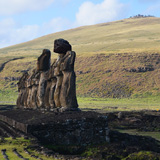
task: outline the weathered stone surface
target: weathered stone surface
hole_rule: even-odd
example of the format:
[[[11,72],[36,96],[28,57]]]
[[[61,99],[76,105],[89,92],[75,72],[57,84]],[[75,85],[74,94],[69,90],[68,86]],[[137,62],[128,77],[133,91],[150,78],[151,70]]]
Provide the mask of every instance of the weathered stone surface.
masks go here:
[[[94,112],[81,112],[81,111],[57,113],[51,112],[42,113],[39,111],[27,110],[29,111],[19,110],[11,110],[13,111],[8,111],[0,113],[0,120],[2,120],[19,130],[23,131],[23,132],[32,134],[44,143],[51,143],[57,145],[80,145],[99,144],[110,141],[109,140],[109,132],[107,120],[107,116]],[[15,116],[15,115],[19,115],[20,116]]]
[[[51,110],[54,108],[56,108],[55,104],[54,95],[55,90],[56,86],[57,79],[55,75],[54,74],[55,65],[54,67],[55,63],[55,61],[54,61],[49,71],[49,75],[48,80],[50,84],[51,85],[48,85],[48,81],[47,84],[48,86],[46,87],[50,88],[47,90],[49,91],[48,96],[49,96],[46,100],[48,104],[49,102],[49,106]],[[47,91],[46,92],[47,94]]]
[[[17,107],[21,108],[26,105],[27,101],[27,99],[28,93],[26,89],[27,85],[27,80],[29,76],[28,72],[25,72],[22,76],[17,84],[18,86],[18,92],[19,92],[17,100],[16,104],[17,102]]]
[[[40,79],[38,89],[37,97],[39,104],[38,102],[38,107],[41,108],[45,108],[45,98],[47,83],[48,75],[48,71],[44,71],[46,72],[41,72],[40,77]]]
[[[24,106],[24,108],[35,108],[33,109],[37,108],[37,95],[39,80],[40,76],[40,72],[36,69],[35,69],[31,72],[33,73],[29,76],[28,77],[27,81],[27,85],[26,89],[25,89],[28,94],[26,98],[27,102]]]
[[[50,50],[46,49],[44,49],[40,57],[38,57],[37,64],[37,70],[40,71],[48,71],[50,68],[50,60],[51,54]]]
[[[56,39],[54,42],[54,51],[55,53],[66,54],[67,51],[71,51],[72,49],[72,48],[68,41],[63,39]]]
[[[50,109],[50,105],[49,101],[50,93],[52,82],[53,81],[47,80],[45,92],[44,101],[45,108],[48,110]]]
[[[42,54],[38,57],[37,62],[37,68],[32,71],[32,74],[26,76],[25,79],[26,84],[25,86],[21,86],[22,81],[24,78],[24,76],[20,79],[19,84],[19,92],[19,96],[17,100],[17,104],[18,106],[22,106],[21,108],[39,109],[44,110],[60,111],[60,112],[72,110],[78,110],[78,105],[76,95],[76,76],[74,70],[74,66],[76,54],[74,51],[71,51],[72,48],[68,41],[67,41],[63,39],[56,39],[54,42],[54,51],[59,54],[58,55],[58,59],[54,61],[52,65],[50,67],[50,58],[51,54],[50,50],[46,49],[43,50]]]
[[[51,142],[56,145],[80,145],[99,144],[103,143],[107,141],[109,141],[109,136],[108,134],[109,130],[107,124],[107,117],[100,117],[96,119],[91,117],[89,118],[83,118],[79,120],[73,119],[66,119],[64,122],[60,123],[52,123],[52,125],[47,125],[47,124],[43,126],[43,125],[32,128],[30,128],[30,132],[32,132],[32,134],[42,141],[46,143]]]
[[[78,108],[78,105],[76,97],[76,83],[75,85],[76,78],[74,70],[74,66],[76,54],[75,52],[71,51],[71,48],[68,42],[67,41],[62,39],[57,39],[59,40],[55,40],[54,45],[54,51],[60,54],[59,55],[59,56],[54,66],[55,66],[54,73],[57,79],[56,88],[55,87],[54,98],[56,107],[62,107],[61,111]],[[69,47],[68,48],[64,50],[63,46],[63,43],[69,45]],[[64,45],[65,48],[67,46],[65,45]],[[67,53],[64,53],[65,52]],[[64,54],[61,54],[62,53]]]
[[[69,50],[63,58],[61,64],[61,68],[63,76],[62,84],[61,88],[60,97],[61,106],[65,108],[77,108],[78,106],[76,95],[76,86],[75,82],[76,80],[76,76],[74,70],[74,64],[76,55],[75,52]]]

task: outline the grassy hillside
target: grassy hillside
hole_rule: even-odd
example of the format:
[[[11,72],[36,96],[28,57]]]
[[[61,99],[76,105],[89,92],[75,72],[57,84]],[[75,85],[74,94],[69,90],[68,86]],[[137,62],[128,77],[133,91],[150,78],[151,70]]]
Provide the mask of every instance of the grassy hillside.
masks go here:
[[[36,59],[41,53],[43,48],[47,48],[53,51],[53,41],[57,38],[63,38],[68,40],[72,45],[77,54],[76,64],[77,84],[77,94],[80,96],[109,97],[126,97],[144,95],[156,95],[160,93],[160,47],[160,18],[150,17],[145,18],[134,18],[126,19],[114,22],[99,24],[98,25],[86,26],[52,34],[41,37],[28,42],[5,48],[0,49],[0,66],[0,95],[6,95],[6,99],[9,100],[15,99],[15,97],[8,96],[9,92],[13,95],[17,95],[16,88],[17,78],[21,76],[24,70],[32,70],[36,65]],[[56,58],[57,55],[52,52],[52,59]],[[21,58],[16,60],[12,58]]]

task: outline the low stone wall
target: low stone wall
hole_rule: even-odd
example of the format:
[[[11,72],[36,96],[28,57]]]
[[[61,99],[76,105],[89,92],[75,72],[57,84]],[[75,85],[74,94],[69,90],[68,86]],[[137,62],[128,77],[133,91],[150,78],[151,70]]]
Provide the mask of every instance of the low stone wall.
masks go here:
[[[45,142],[49,143],[50,142],[56,145],[83,145],[94,144],[98,144],[106,142],[109,142],[109,131],[107,123],[107,117],[99,117],[98,119],[94,119],[92,118],[88,119],[82,118],[81,120],[69,119],[61,123],[55,123],[51,125],[43,124],[45,125],[34,126],[30,126],[29,131],[31,133],[36,137],[42,141]]]
[[[7,113],[0,114],[0,120],[1,120],[12,126],[17,129],[22,131],[28,134],[31,134],[36,137],[42,142],[44,143],[48,143],[56,145],[80,145],[99,144],[107,142],[109,142],[109,131],[107,121],[107,116],[102,115],[97,113],[89,112],[67,112],[69,113],[57,114],[59,115],[53,114],[47,114],[43,113],[42,115],[38,114],[37,115],[37,120],[32,118],[28,115],[28,121],[22,122],[21,118],[20,117],[18,122],[17,116],[14,120],[13,114],[9,113],[7,117]],[[30,112],[26,113],[30,115]],[[24,110],[21,114],[23,115]],[[9,112],[13,112],[11,111],[6,111]],[[18,113],[19,115],[19,110]]]
[[[16,129],[17,129],[25,133],[29,132],[27,131],[28,129],[28,124],[21,123],[15,120],[4,115],[1,115],[0,113],[0,120],[15,128]]]

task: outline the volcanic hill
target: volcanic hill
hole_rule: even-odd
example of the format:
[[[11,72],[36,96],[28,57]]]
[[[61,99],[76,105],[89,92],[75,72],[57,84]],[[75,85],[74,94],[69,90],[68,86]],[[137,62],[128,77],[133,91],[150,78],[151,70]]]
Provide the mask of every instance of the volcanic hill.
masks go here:
[[[31,72],[32,69],[36,67],[36,58],[42,53],[42,49],[46,48],[52,51],[53,49],[53,41],[58,38],[63,38],[68,40],[72,46],[74,51],[76,51],[77,55],[75,66],[77,78],[77,95],[80,96],[109,97],[118,98],[134,96],[142,94],[157,95],[160,91],[160,18],[150,17],[143,18],[131,18],[112,22],[80,27],[47,35],[28,42],[0,49],[0,95],[8,94],[13,95],[17,95],[17,88],[16,84],[18,79],[22,74],[23,72],[27,71]],[[52,52],[52,60],[56,58],[56,54]]]

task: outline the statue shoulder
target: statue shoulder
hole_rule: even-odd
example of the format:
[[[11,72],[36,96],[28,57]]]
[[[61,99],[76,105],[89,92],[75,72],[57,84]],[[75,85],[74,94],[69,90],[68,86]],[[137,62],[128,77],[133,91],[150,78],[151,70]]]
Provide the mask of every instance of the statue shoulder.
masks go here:
[[[70,56],[68,55],[72,56],[76,56],[76,52],[74,51],[67,51],[66,55],[67,55]]]

